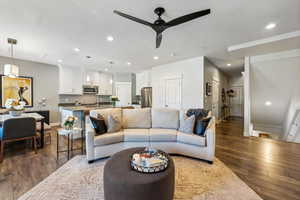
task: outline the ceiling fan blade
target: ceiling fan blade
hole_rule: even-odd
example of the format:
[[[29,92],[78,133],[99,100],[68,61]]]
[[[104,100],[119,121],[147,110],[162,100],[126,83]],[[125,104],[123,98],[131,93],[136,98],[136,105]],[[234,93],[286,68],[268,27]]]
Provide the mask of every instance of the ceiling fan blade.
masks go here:
[[[181,24],[195,19],[206,15],[210,14],[210,9],[205,9],[207,10],[204,10],[196,12],[186,15],[179,17],[170,21],[166,23],[166,26],[171,27],[171,26],[175,26]]]
[[[117,14],[130,20],[134,21],[138,23],[140,23],[144,25],[152,27],[153,25],[153,24],[144,20],[137,18],[121,12],[119,11],[115,10],[113,11],[116,15]]]
[[[162,40],[162,33],[157,33],[156,38],[156,48],[159,48],[161,44]]]

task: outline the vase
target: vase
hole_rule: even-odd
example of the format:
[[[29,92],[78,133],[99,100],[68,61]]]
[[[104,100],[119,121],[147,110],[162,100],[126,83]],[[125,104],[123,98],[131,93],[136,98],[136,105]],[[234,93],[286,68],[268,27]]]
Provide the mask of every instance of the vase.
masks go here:
[[[21,111],[11,110],[13,111],[9,111],[9,114],[14,117],[20,116],[22,113],[22,111]]]

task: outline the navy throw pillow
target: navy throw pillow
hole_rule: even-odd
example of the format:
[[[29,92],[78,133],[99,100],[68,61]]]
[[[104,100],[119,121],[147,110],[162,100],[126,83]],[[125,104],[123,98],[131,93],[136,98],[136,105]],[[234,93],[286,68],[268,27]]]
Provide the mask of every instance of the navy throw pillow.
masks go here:
[[[104,119],[102,116],[98,118],[90,117],[91,122],[94,129],[95,129],[96,135],[100,135],[106,133],[107,131],[107,127],[105,123]]]
[[[211,119],[212,118],[204,118],[200,119],[197,119],[195,123],[195,126],[194,133],[200,136],[204,136],[206,129]]]

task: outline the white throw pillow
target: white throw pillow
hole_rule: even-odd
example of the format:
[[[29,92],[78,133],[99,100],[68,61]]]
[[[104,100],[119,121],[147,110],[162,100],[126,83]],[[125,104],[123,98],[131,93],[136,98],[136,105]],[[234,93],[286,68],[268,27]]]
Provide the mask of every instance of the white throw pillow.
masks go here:
[[[182,117],[184,118],[180,120],[180,126],[179,131],[184,133],[188,133],[192,134],[194,130],[195,122],[195,115],[191,115],[193,116],[187,117],[188,116]]]
[[[151,128],[151,109],[149,108],[143,108],[141,109],[123,109],[122,124],[123,128]]]
[[[117,118],[121,123],[122,121],[122,112],[121,108],[104,108],[106,109],[102,109],[92,110],[90,112],[90,116],[96,118],[98,117],[98,114],[101,114],[103,117],[105,121],[106,126],[108,127],[108,116],[111,115],[115,118]]]
[[[112,133],[120,131],[122,127],[121,122],[118,118],[111,115],[108,115],[107,122],[107,131],[108,133]]]

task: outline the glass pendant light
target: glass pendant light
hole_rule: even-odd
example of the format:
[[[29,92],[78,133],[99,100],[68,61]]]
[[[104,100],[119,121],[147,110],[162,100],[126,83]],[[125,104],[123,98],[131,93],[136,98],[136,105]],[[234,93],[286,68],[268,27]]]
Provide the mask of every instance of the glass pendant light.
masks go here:
[[[8,42],[11,46],[11,61],[12,59],[11,63],[8,64],[4,64],[4,75],[9,77],[14,78],[19,76],[19,68],[18,66],[14,64],[13,53],[13,46],[17,44],[17,40],[16,39],[8,38]]]

